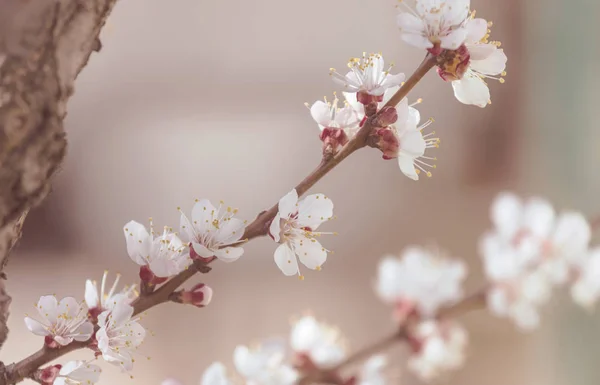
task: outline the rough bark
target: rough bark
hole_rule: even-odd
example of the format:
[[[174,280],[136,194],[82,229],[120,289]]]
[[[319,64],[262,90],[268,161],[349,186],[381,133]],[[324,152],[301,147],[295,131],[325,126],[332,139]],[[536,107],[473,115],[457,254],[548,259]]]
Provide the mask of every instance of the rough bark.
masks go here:
[[[22,225],[28,210],[38,204],[49,193],[51,178],[59,168],[65,155],[66,143],[63,121],[66,114],[66,102],[73,92],[74,79],[87,63],[92,52],[100,50],[99,33],[116,0],[0,0],[0,215],[0,274],[5,278],[3,271],[11,251],[20,237]],[[10,297],[5,293],[3,281],[0,292],[0,348],[4,342],[7,334],[6,322]]]

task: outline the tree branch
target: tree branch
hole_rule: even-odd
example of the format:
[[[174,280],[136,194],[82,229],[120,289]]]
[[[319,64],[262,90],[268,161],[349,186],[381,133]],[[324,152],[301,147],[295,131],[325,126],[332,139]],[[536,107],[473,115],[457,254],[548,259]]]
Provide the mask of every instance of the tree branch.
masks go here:
[[[66,140],[62,122],[66,114],[66,102],[72,93],[75,78],[87,62],[92,51],[97,45],[98,35],[116,0],[65,0],[43,1],[0,0],[0,243],[0,276],[4,278],[4,270],[8,257],[21,235],[22,225],[28,210],[40,203],[50,190],[50,180],[59,168],[66,151]],[[0,348],[6,339],[8,330],[6,326],[10,298],[3,289],[0,293],[0,340]]]

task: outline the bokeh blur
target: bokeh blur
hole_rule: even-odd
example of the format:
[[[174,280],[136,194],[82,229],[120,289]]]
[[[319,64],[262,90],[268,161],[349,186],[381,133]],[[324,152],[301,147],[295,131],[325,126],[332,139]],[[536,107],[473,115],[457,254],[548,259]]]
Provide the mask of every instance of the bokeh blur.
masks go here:
[[[27,331],[22,320],[43,293],[82,298],[85,278],[100,279],[104,269],[122,273],[126,281],[137,282],[137,268],[127,256],[121,227],[132,218],[143,223],[151,215],[157,225],[178,226],[177,206],[190,211],[194,198],[207,198],[238,207],[243,218],[252,220],[258,212],[271,206],[320,162],[319,132],[304,105],[336,90],[327,73],[330,67],[343,68],[349,58],[366,52],[380,52],[408,75],[421,61],[423,53],[401,42],[395,22],[395,3],[391,0],[257,0],[251,1],[121,0],[102,34],[103,46],[78,79],[66,122],[70,145],[65,167],[56,179],[52,195],[28,219],[23,240],[8,268],[8,288],[13,298],[9,340],[1,351],[3,362],[18,360],[40,347],[42,340]],[[483,284],[476,247],[478,238],[489,225],[488,206],[497,192],[508,188],[524,195],[541,194],[560,206],[600,215],[599,136],[595,114],[598,104],[600,47],[595,26],[600,4],[595,0],[471,0],[479,16],[493,20],[492,39],[501,40],[509,58],[506,83],[491,82],[493,104],[484,109],[457,103],[450,87],[431,72],[410,96],[424,98],[421,114],[435,117],[435,129],[442,142],[434,175],[415,183],[402,175],[394,161],[383,161],[379,152],[367,148],[349,158],[312,190],[332,197],[338,219],[324,226],[340,235],[322,240],[334,252],[320,272],[307,272],[305,281],[283,276],[273,262],[274,242],[263,238],[247,244],[245,255],[234,264],[216,264],[212,273],[198,278],[215,289],[212,305],[203,309],[170,304],[150,310],[141,322],[154,332],[139,351],[132,378],[107,364],[100,384],[159,384],[164,377],[174,377],[189,385],[197,383],[203,369],[216,359],[230,366],[234,346],[288,333],[291,318],[309,312],[340,327],[355,350],[393,331],[390,308],[379,302],[372,289],[378,260],[385,253],[397,253],[410,244],[434,244],[470,264],[469,292]],[[467,365],[443,382],[466,385],[597,385],[600,381],[600,318],[576,308],[566,298],[556,298],[544,314],[543,327],[531,334],[520,333],[507,321],[497,320],[483,311],[460,318],[469,327],[471,343]],[[395,384],[416,384],[404,368],[403,349],[397,350],[391,363]],[[92,354],[77,352],[71,356],[79,359]]]

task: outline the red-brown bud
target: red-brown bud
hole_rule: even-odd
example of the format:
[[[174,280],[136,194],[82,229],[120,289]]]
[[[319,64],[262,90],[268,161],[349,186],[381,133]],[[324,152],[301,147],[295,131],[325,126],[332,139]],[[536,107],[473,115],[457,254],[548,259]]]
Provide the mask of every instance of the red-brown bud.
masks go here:
[[[206,285],[201,283],[196,285],[189,291],[185,290],[181,292],[179,298],[181,303],[193,305],[197,307],[202,307],[206,306],[210,303],[212,299],[213,291],[210,287]]]
[[[329,153],[333,154],[337,153],[338,149],[348,143],[348,137],[343,129],[327,127],[325,127],[320,134],[320,138],[323,143],[323,154],[327,154]]]
[[[373,120],[374,127],[384,128],[389,126],[397,121],[398,117],[397,111],[395,107],[388,107],[383,108],[377,115]]]
[[[383,159],[387,160],[397,158],[399,151],[400,143],[394,130],[388,127],[386,128],[380,128],[375,131],[375,147],[379,148],[383,153]]]
[[[438,66],[437,71],[440,77],[445,81],[453,81],[462,79],[468,68],[470,63],[470,53],[465,45],[463,45],[456,50],[450,50],[446,51],[441,62]]]
[[[147,283],[151,285],[157,285],[163,283],[169,279],[166,277],[157,277],[147,265],[144,266],[140,267],[139,276],[142,281]]]

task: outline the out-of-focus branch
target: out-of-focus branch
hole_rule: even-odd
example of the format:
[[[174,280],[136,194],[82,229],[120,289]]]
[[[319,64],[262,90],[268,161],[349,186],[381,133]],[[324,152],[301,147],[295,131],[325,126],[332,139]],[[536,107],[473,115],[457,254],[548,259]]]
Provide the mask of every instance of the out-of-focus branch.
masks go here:
[[[9,254],[21,236],[22,225],[28,210],[38,204],[50,191],[50,179],[59,168],[67,148],[62,122],[66,114],[66,102],[72,93],[75,78],[87,62],[91,53],[99,48],[98,35],[116,0],[65,0],[43,1],[0,0],[0,275],[4,277],[4,270]],[[6,321],[8,314],[8,306],[0,306],[0,348],[5,341],[7,334]],[[0,294],[0,304],[10,303],[10,298],[3,289]]]
[[[402,324],[396,332],[360,350],[351,355],[339,364],[332,368],[321,370],[306,374],[298,381],[298,385],[319,384],[324,384],[341,385],[340,380],[342,378],[339,374],[341,370],[365,360],[372,356],[382,352],[407,339],[409,330],[414,326],[414,322],[419,319],[409,318],[406,322]],[[473,295],[466,298],[452,306],[442,309],[436,317],[441,319],[460,316],[474,310],[479,310],[485,307],[485,290],[481,290]]]

